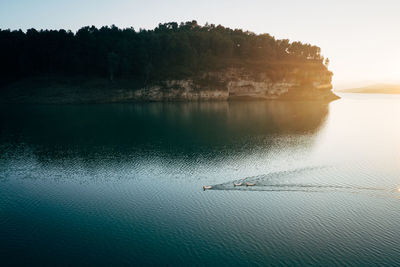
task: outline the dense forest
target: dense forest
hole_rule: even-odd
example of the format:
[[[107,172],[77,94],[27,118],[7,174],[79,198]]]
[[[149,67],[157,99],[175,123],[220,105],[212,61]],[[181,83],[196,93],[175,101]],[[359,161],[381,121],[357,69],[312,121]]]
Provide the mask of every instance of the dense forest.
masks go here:
[[[221,70],[232,67],[244,67],[250,70],[261,70],[269,72],[271,77],[280,73],[285,68],[302,64],[313,64],[319,68],[327,68],[322,64],[324,59],[320,53],[319,47],[297,42],[290,42],[286,39],[278,40],[268,34],[257,34],[239,29],[230,29],[220,25],[208,24],[201,26],[195,21],[177,24],[176,22],[161,24],[153,30],[142,30],[137,31],[132,28],[121,29],[115,26],[97,28],[93,26],[80,28],[76,33],[64,30],[40,30],[30,29],[25,32],[21,30],[14,31],[6,30],[0,30],[0,56],[1,60],[0,81],[1,85],[27,77],[45,75],[83,75],[87,77],[100,77],[112,80],[119,79],[133,79],[143,84],[161,80],[193,77],[205,71]]]

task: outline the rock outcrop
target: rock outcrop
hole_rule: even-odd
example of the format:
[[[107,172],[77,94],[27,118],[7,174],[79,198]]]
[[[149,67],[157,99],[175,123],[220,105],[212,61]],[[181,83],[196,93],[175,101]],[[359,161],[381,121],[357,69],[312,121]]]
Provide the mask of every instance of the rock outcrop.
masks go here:
[[[286,74],[281,80],[274,80],[262,73],[257,75],[246,74],[243,70],[232,69],[224,72],[206,73],[199,79],[171,80],[137,90],[133,91],[119,90],[120,94],[117,98],[127,99],[135,101],[188,101],[211,100],[228,100],[251,99],[282,99],[305,100],[333,100],[339,98],[332,91],[331,79],[332,73],[328,71],[318,71],[308,72],[296,71]]]
[[[243,69],[232,69],[216,72],[208,72],[196,77],[178,80],[168,80],[155,83],[140,88],[133,86],[134,81],[128,81],[120,82],[116,81],[83,79],[77,82],[71,82],[68,77],[51,79],[45,78],[21,81],[11,85],[3,91],[0,102],[28,103],[104,103],[160,101],[220,101],[250,99],[317,100],[329,101],[339,98],[332,91],[331,79],[332,75],[326,68],[305,70],[295,68],[285,73],[278,72],[279,77],[272,78],[270,72],[250,72]]]

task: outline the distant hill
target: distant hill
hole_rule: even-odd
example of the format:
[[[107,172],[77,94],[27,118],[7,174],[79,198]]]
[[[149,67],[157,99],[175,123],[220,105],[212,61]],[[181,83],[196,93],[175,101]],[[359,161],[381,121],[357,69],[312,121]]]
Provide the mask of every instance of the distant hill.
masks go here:
[[[400,85],[386,84],[374,84],[376,85],[372,85],[363,87],[348,89],[335,90],[336,92],[343,93],[359,93],[380,94],[400,94]]]

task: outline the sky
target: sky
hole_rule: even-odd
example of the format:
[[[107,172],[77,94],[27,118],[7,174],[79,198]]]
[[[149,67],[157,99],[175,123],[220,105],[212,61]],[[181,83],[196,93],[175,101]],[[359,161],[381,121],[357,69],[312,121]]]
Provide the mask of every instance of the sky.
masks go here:
[[[129,27],[151,29],[164,22],[197,20],[199,24],[212,23],[232,28],[239,28],[257,33],[269,33],[277,38],[308,43],[321,47],[323,55],[330,59],[330,68],[334,73],[334,88],[341,89],[376,83],[400,83],[400,36],[399,32],[400,20],[400,1],[390,0],[289,0],[283,1],[271,0],[204,0],[198,1],[184,0],[148,0],[142,1],[112,0],[0,0],[0,29],[69,29],[75,31],[83,26],[94,25],[98,27],[115,24],[120,27]]]

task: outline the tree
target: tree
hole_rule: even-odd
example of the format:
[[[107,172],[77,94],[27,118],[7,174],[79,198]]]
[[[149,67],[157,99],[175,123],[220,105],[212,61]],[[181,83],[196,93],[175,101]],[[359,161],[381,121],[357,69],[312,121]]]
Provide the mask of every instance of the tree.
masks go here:
[[[328,67],[330,62],[329,58],[326,58],[324,64],[328,69]]]
[[[263,71],[270,76],[277,76],[276,73],[287,73],[305,66],[324,69],[329,65],[329,59],[323,61],[319,47],[299,42],[291,42],[287,39],[279,40],[268,34],[257,34],[239,29],[232,29],[213,24],[199,25],[195,20],[181,23],[171,22],[160,24],[153,30],[142,30],[136,31],[132,28],[120,29],[114,25],[110,26],[104,26],[98,29],[94,26],[87,26],[80,29],[75,33],[63,30],[40,30],[30,29],[26,32],[20,31],[0,30],[0,85],[30,76],[54,74],[63,75],[89,75],[93,77],[105,77],[112,80],[122,77],[146,83],[156,82],[160,80],[194,78],[210,71],[222,71],[228,68],[242,68],[255,73]]]
[[[107,56],[108,64],[109,77],[112,82],[114,80],[114,76],[119,66],[120,61],[120,57],[115,53],[113,52],[109,52]]]

